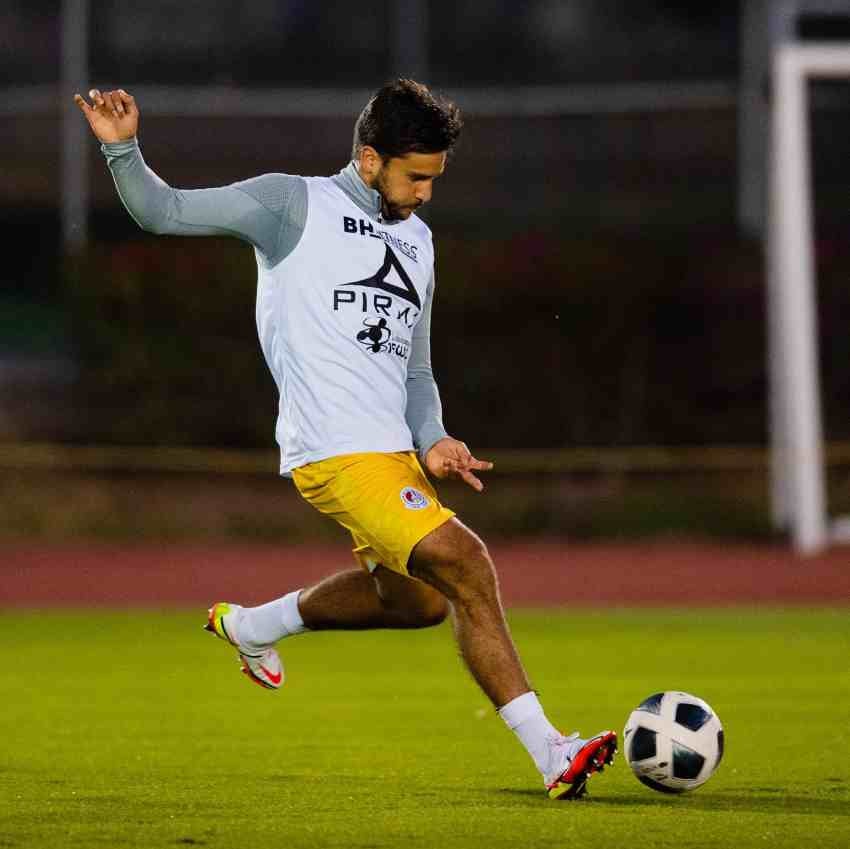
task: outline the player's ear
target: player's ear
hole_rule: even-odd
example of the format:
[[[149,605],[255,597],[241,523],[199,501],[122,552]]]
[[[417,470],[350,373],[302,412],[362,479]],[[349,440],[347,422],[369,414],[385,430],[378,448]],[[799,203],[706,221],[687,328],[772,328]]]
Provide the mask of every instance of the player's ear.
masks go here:
[[[361,175],[365,180],[373,180],[380,170],[382,163],[382,159],[376,150],[372,147],[368,145],[363,145],[359,151],[358,167]]]

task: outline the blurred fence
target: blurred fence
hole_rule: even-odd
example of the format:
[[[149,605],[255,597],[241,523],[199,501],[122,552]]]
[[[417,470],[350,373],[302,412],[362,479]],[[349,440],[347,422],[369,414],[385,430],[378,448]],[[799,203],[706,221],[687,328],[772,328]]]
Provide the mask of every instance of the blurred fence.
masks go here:
[[[279,543],[326,540],[346,545],[346,533],[304,503],[291,484],[278,478],[276,453],[164,447],[0,444],[0,542],[56,543],[103,541],[199,542],[212,540]],[[486,489],[482,495],[457,482],[438,482],[441,499],[455,510],[468,525],[489,538],[566,537],[572,540],[662,538],[775,539],[768,517],[765,451],[747,446],[698,449],[661,447],[610,448],[541,452],[515,451],[477,451],[478,455],[495,461],[495,469],[485,475]],[[830,445],[828,466],[831,501],[836,510],[850,511],[850,443]]]
[[[188,473],[226,475],[273,475],[278,465],[277,451],[238,451],[219,449],[166,446],[158,447],[52,444],[47,443],[0,444],[0,471],[26,471],[120,473]],[[597,473],[626,474],[674,474],[698,472],[766,472],[767,450],[745,445],[700,447],[636,446],[625,448],[606,447],[541,451],[503,450],[486,453],[500,475],[555,475]],[[850,441],[827,445],[827,462],[834,467],[850,467]]]

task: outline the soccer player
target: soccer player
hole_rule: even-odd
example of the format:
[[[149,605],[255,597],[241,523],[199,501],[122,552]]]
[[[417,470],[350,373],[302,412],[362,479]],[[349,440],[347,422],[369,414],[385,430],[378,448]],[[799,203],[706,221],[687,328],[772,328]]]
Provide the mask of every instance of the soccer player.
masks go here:
[[[281,474],[291,477],[304,499],[351,531],[358,568],[343,572],[254,608],[219,601],[210,608],[207,628],[236,648],[245,674],[265,688],[279,688],[284,671],[275,645],[285,637],[312,630],[428,627],[451,615],[460,652],[472,676],[531,755],[552,798],[574,798],[584,794],[588,778],[613,760],[617,736],[609,730],[588,739],[562,735],[548,720],[522,666],[504,616],[494,567],[485,544],[440,502],[419,461],[435,479],[458,478],[479,492],[484,488],[477,474],[493,467],[444,430],[439,396],[430,365],[430,321],[435,282],[432,235],[415,210],[430,200],[435,180],[441,175],[462,127],[459,109],[418,82],[400,78],[376,91],[356,121],[351,162],[333,177],[304,177],[273,173],[218,188],[185,191],[171,188],[146,166],[136,139],[140,109],[127,91],[89,91],[90,103],[78,94],[74,98],[100,142],[123,204],[142,229],[162,235],[232,235],[253,245],[258,271],[256,317],[261,347],[280,393],[276,437],[281,449]]]

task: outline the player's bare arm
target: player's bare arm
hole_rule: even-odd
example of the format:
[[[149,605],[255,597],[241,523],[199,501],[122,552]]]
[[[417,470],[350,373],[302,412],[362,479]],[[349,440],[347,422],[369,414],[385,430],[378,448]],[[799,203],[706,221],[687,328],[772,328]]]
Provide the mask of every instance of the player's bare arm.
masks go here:
[[[89,90],[90,104],[78,93],[74,95],[74,100],[86,118],[95,136],[103,143],[111,143],[130,140],[136,136],[138,127],[139,111],[134,98],[123,89],[103,92],[97,89]]]
[[[460,479],[479,492],[483,491],[484,485],[474,472],[479,471],[490,471],[493,467],[493,462],[481,460],[474,457],[465,443],[448,436],[434,444],[425,456],[425,463],[428,470],[433,476],[439,479],[451,478]]]

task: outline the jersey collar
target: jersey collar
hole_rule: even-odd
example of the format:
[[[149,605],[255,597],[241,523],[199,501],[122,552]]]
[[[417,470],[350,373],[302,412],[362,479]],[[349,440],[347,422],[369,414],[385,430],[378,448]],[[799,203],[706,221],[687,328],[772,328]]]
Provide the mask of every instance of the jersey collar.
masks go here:
[[[380,193],[366,185],[357,169],[356,165],[353,160],[343,169],[331,178],[336,185],[343,190],[356,205],[373,220],[390,224],[395,222],[384,222],[382,214],[382,199]]]

